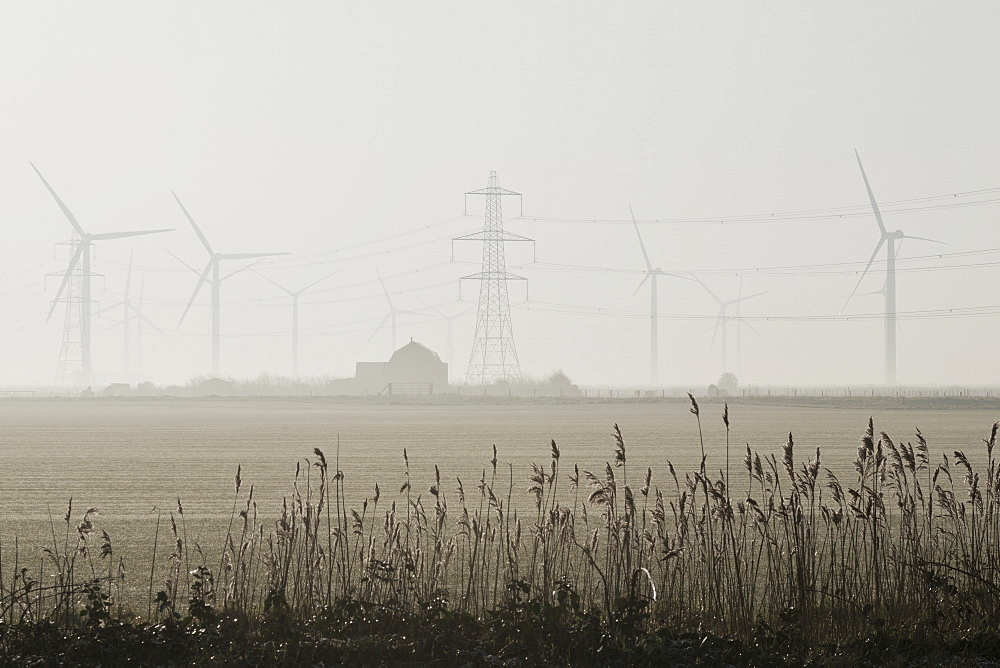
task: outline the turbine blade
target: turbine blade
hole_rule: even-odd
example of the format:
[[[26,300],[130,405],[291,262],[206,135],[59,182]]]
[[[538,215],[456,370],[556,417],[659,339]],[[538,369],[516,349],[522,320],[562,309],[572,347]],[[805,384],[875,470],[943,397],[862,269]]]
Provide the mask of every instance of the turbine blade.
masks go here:
[[[635,298],[635,296],[650,277],[652,272],[647,272],[642,279],[635,290],[632,294],[629,299]]]
[[[153,234],[174,231],[173,227],[168,229],[161,229],[138,231],[104,233],[94,234],[89,237],[93,240],[111,240],[136,236]]]
[[[668,272],[664,271],[660,269],[656,269],[649,273],[660,275],[668,276],[685,280],[695,280],[691,277],[676,273]]]
[[[390,318],[392,314],[391,313],[386,315],[380,323],[375,329],[372,333],[368,340],[367,340],[365,345],[367,346]]]
[[[50,319],[63,292],[71,277],[72,273],[84,250],[86,242],[81,242],[71,258],[64,276],[46,319],[46,323]]]
[[[715,343],[720,325],[722,324],[725,317],[725,312],[723,307],[720,311],[713,328],[713,335],[712,340],[710,346],[711,351],[714,347],[714,343]]]
[[[202,274],[182,315],[178,323],[177,328],[182,324],[189,310],[203,285],[208,279],[209,272],[212,270],[213,264],[215,262],[214,258],[210,260]]]
[[[741,319],[740,324],[748,328],[763,339],[767,340],[766,337],[748,322]]]
[[[192,226],[199,239],[210,255],[214,255],[214,252],[202,232],[175,193],[171,189],[171,193]]]
[[[629,205],[629,209],[638,238],[646,266],[648,271],[652,271],[652,267],[639,230],[631,205]]]
[[[885,240],[884,236],[877,244],[857,284],[845,303],[844,307],[841,310],[842,313],[856,292],[871,265],[882,246]]]
[[[448,319],[448,316],[441,311],[435,307],[428,304],[422,299],[418,299],[425,307],[442,318]]]
[[[932,239],[913,236],[904,234],[903,238],[907,239],[920,240],[940,244],[947,245],[947,242]]]
[[[168,250],[166,252],[179,262],[190,270],[196,275],[200,275],[201,272],[190,265],[173,253]]]
[[[329,274],[311,283],[300,290],[299,293],[302,293],[314,286],[341,272],[342,268]]]
[[[55,200],[62,211],[71,224],[81,236],[87,235],[72,213],[50,185],[41,173],[33,163],[29,163],[42,181],[45,186]]]
[[[134,306],[130,304],[129,307],[135,315],[148,325],[157,331],[161,336],[166,334],[154,323],[148,318],[138,309]]]
[[[234,271],[227,275],[220,278],[220,282],[235,276],[235,275],[253,267],[260,263],[263,260],[256,260],[258,261],[249,264],[241,268]]]
[[[133,262],[133,253],[130,252],[130,258],[127,275],[125,287],[125,298],[127,301],[129,295],[131,278]]]
[[[243,259],[260,258],[274,256],[287,255],[290,253],[236,253],[232,254],[219,254],[219,260],[236,260]]]
[[[856,158],[863,177],[863,178],[875,217],[883,238],[887,235],[887,231],[884,225],[878,205],[875,199],[857,150],[855,149]]]
[[[125,302],[119,302],[114,304],[106,306],[100,307],[97,311],[96,315],[98,318],[103,317],[104,313],[111,311],[120,306],[124,306]]]
[[[767,291],[763,291],[744,297],[739,297],[726,303],[729,304],[738,304],[753,298],[761,295],[766,294]]]
[[[719,298],[705,283],[692,273],[691,272],[691,277],[701,285],[720,306],[724,304]]]
[[[376,267],[376,272],[384,294],[390,309],[390,310],[394,309],[393,303],[378,269]]]
[[[290,295],[294,296],[294,293],[266,276],[255,270],[252,272],[270,283],[276,287]]]

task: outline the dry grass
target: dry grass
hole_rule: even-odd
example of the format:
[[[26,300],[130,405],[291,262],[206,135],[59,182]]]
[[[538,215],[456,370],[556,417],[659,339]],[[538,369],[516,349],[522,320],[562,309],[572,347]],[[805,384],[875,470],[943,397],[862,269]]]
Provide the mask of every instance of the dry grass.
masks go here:
[[[228,529],[212,555],[188,545],[182,503],[158,521],[146,603],[128,603],[124,591],[129,576],[140,582],[146,574],[129,573],[107,534],[96,531],[90,510],[74,520],[72,502],[61,522],[51,521],[52,544],[40,556],[20,554],[17,542],[0,550],[0,617],[7,626],[46,621],[63,627],[106,624],[113,620],[307,620],[349,604],[389,614],[451,615],[474,621],[544,617],[556,624],[595,623],[611,635],[633,635],[654,627],[731,638],[750,643],[781,634],[803,648],[867,637],[873,629],[888,628],[910,636],[994,631],[1000,621],[1000,473],[994,456],[998,423],[983,440],[987,466],[978,471],[962,452],[936,453],[918,429],[911,442],[895,441],[869,421],[861,436],[852,480],[841,480],[822,466],[820,450],[801,455],[791,433],[780,453],[761,453],[746,447],[741,471],[727,458],[715,473],[703,453],[699,469],[681,475],[666,461],[664,474],[630,470],[626,440],[615,424],[604,470],[566,472],[554,440],[547,461],[534,465],[526,486],[498,464],[496,453],[477,481],[450,479],[436,466],[434,480],[412,481],[407,451],[403,451],[401,486],[386,493],[377,483],[360,507],[347,507],[343,471],[320,450],[299,464],[278,518],[263,519],[237,468]],[[154,572],[166,563],[166,582],[154,582]],[[702,412],[692,396],[691,411],[701,427]],[[527,494],[532,503],[527,513],[516,499]],[[728,435],[730,415],[727,406],[722,415]]]

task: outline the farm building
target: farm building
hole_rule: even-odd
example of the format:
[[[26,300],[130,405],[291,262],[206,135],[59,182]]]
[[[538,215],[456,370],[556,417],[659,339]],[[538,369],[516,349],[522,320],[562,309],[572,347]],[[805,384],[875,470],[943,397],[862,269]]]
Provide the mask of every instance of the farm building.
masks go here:
[[[362,394],[431,394],[444,391],[448,384],[448,365],[440,359],[439,355],[425,346],[411,339],[409,343],[395,351],[387,362],[356,362],[355,392]]]

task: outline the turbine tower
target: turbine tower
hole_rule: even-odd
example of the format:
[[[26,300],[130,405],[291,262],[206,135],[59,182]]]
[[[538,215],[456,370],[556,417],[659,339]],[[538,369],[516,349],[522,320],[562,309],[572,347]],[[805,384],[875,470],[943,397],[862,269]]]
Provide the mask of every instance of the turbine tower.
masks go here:
[[[736,312],[735,316],[736,322],[736,375],[738,379],[742,379],[742,327],[745,326],[762,338],[765,338],[759,331],[748,322],[744,321],[741,316],[742,296],[742,288],[743,276],[740,275],[739,285],[736,306]]]
[[[456,238],[455,240],[483,240],[482,271],[460,278],[480,280],[480,293],[475,336],[466,379],[466,383],[485,385],[501,381],[519,381],[522,377],[512,331],[507,284],[511,280],[526,280],[525,278],[505,271],[505,241],[534,241],[503,230],[501,200],[503,196],[522,196],[519,193],[500,187],[496,171],[491,171],[487,188],[466,192],[466,200],[469,195],[486,195],[485,225],[482,231]]]
[[[293,291],[286,288],[259,272],[253,271],[259,276],[281,290],[288,294],[292,300],[292,356],[293,378],[299,378],[299,333],[298,300],[300,295],[310,288],[322,282],[336,274],[341,270],[326,275],[297,291]]]
[[[887,385],[896,385],[896,295],[895,264],[898,247],[896,243],[904,239],[912,239],[938,243],[945,243],[940,241],[908,235],[898,229],[890,233],[885,226],[878,206],[858,153],[855,148],[856,158],[861,172],[880,233],[880,238],[859,280],[844,306],[845,309],[857,290],[882,246],[886,244],[886,278],[885,282],[884,335],[885,381]]]
[[[133,316],[137,321],[137,361],[141,360],[141,326],[144,321],[160,334],[164,334],[161,329],[146,317],[141,311],[141,296],[138,307],[131,300],[130,291],[132,268],[132,259],[131,255],[126,279],[124,295],[122,301],[101,309],[98,313],[98,317],[105,312],[118,308],[122,308],[123,346],[124,374],[132,374],[131,351],[130,343],[131,339],[130,327]],[[111,326],[117,326],[118,322]]]
[[[68,266],[45,322],[50,319],[67,286],[72,285],[67,295],[67,323],[64,329],[63,349],[57,374],[65,374],[70,360],[71,351],[76,347],[74,334],[79,327],[80,368],[79,372],[81,385],[93,385],[93,367],[91,353],[91,319],[92,315],[91,282],[91,248],[93,242],[166,232],[173,229],[163,229],[93,234],[85,231],[72,213],[33,163],[31,165],[74,229],[73,251]]]
[[[213,376],[219,376],[220,362],[220,340],[221,304],[220,295],[222,282],[247,267],[225,276],[220,276],[220,262],[228,260],[239,260],[284,255],[288,253],[232,253],[228,254],[216,253],[212,248],[204,235],[175,193],[171,190],[172,194],[210,257],[206,266],[178,323],[179,328],[204,283],[211,282],[211,300],[212,372]],[[212,278],[208,279],[211,272]]]
[[[734,299],[726,301],[721,300],[704,282],[692,274],[692,276],[718,304],[719,309],[713,330],[712,347],[714,345],[716,338],[720,338],[722,367],[721,372],[726,373],[728,364],[727,335],[729,318],[728,313],[728,308],[734,305],[738,306],[743,302],[766,293],[760,292],[744,297],[740,294]],[[739,333],[739,322],[737,328],[737,345],[741,345],[741,337]],[[737,349],[737,357],[741,365],[741,352]],[[721,337],[719,336],[721,328]]]
[[[646,267],[646,271],[641,281],[632,295],[633,298],[647,281],[650,280],[650,378],[653,385],[658,384],[658,307],[657,276],[661,275],[685,278],[665,271],[658,267],[654,269],[651,264],[631,206],[629,205],[630,212],[642,252]]]
[[[142,344],[143,336],[142,329],[143,319],[140,319],[137,324],[136,341],[136,362],[135,367],[136,373],[142,373]],[[144,294],[145,275],[144,273],[140,285],[139,299],[137,308],[140,314],[142,313]]]
[[[391,350],[390,355],[396,351],[396,331],[397,325],[396,318],[397,314],[414,315],[423,317],[426,314],[405,310],[397,309],[389,294],[379,271],[376,269],[377,275],[389,307],[389,312],[374,330],[366,343],[367,346],[388,321],[390,325],[391,339]]]
[[[475,307],[471,306],[449,316],[437,308],[426,303],[421,300],[425,307],[434,313],[446,322],[447,330],[447,358],[450,365],[453,361],[453,324],[456,319],[465,315]]]

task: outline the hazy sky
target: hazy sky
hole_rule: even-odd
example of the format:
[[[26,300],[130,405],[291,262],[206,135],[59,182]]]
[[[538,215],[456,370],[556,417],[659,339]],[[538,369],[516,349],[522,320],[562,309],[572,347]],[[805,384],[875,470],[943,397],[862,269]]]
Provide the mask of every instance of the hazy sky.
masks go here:
[[[94,287],[100,306],[120,301],[130,251],[135,255],[134,286],[145,278],[145,312],[166,334],[144,333],[143,370],[156,382],[181,382],[210,368],[208,290],[202,291],[180,329],[176,325],[198,278],[166,252],[202,269],[208,258],[169,192],[174,189],[219,252],[288,251],[254,268],[293,290],[340,269],[301,300],[303,374],[352,376],[355,361],[385,359],[391,351],[387,328],[370,337],[387,310],[375,272],[380,270],[398,308],[427,314],[399,317],[398,342],[413,337],[446,356],[446,326],[425,305],[453,314],[475,303],[479,285],[466,281],[460,305],[458,277],[478,270],[479,245],[447,241],[482,226],[482,202],[471,201],[463,218],[463,192],[485,186],[490,170],[498,171],[502,185],[524,194],[524,219],[515,200],[505,201],[507,230],[537,239],[537,266],[528,245],[510,244],[507,262],[531,282],[510,285],[515,336],[524,372],[540,376],[559,368],[582,383],[645,383],[649,376],[649,290],[637,287],[644,262],[627,211],[632,204],[654,266],[684,274],[694,271],[723,298],[763,291],[741,311],[762,337],[744,329],[741,380],[752,383],[879,383],[883,375],[882,320],[836,318],[879,238],[852,150],[859,150],[888,227],[949,243],[903,242],[900,252],[897,310],[931,317],[901,317],[898,349],[900,383],[997,383],[1000,250],[1000,142],[996,3],[889,2],[645,3],[7,2],[0,11],[0,214],[6,234],[0,256],[0,385],[47,382],[55,371],[62,336],[63,309],[44,322],[65,263],[70,227],[28,163],[34,162],[89,232],[175,227],[171,234],[97,244]],[[248,270],[223,284],[223,374],[291,373],[289,298]],[[696,282],[659,279],[661,382],[703,385],[736,368],[735,323],[730,323],[728,364],[710,344],[717,306]],[[118,314],[94,319],[94,364],[98,373],[116,374],[124,366]],[[474,311],[454,322],[453,378],[463,377],[472,343]],[[856,296],[844,314],[880,314],[881,296]],[[877,261],[858,293],[878,291],[885,277]]]

